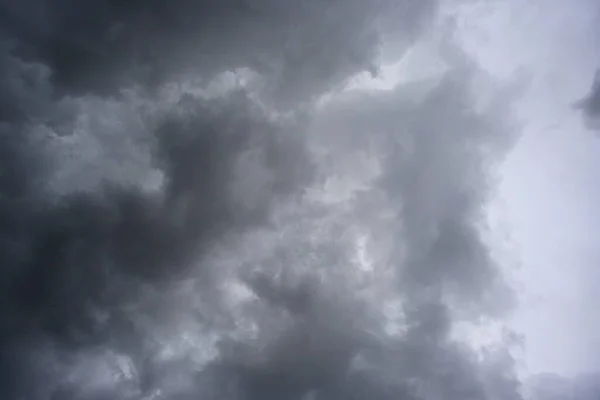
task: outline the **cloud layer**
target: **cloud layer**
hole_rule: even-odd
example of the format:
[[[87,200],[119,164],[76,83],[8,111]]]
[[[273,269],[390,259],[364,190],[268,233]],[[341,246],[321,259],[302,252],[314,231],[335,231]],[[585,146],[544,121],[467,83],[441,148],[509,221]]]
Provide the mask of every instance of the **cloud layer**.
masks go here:
[[[435,39],[440,4],[430,1],[264,1],[78,2],[32,0],[2,6],[2,88],[0,102],[0,262],[1,267],[0,390],[6,399],[315,399],[520,399],[508,335],[481,350],[454,334],[459,326],[474,326],[500,317],[511,305],[510,289],[481,236],[483,209],[489,191],[491,166],[507,151],[513,137],[510,115],[511,90],[498,90],[450,37]],[[399,84],[390,91],[342,90],[360,72],[376,73],[381,59],[400,57],[407,48],[424,40],[436,52],[445,72],[420,82]]]

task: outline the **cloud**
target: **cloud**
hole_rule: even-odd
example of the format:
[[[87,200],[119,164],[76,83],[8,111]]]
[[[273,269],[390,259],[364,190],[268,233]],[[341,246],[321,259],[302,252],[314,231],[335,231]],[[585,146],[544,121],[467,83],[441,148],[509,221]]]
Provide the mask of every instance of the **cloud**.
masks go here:
[[[401,84],[388,92],[340,91],[358,72],[375,67],[382,56],[399,53],[431,28],[438,4],[431,2],[344,2],[313,0],[290,5],[275,1],[235,2],[136,2],[125,5],[102,1],[88,4],[42,1],[4,6],[1,17],[5,23],[2,59],[1,132],[0,264],[1,268],[0,389],[7,399],[369,399],[518,399],[519,389],[507,342],[480,353],[452,334],[458,323],[498,317],[510,305],[510,290],[479,235],[491,164],[504,154],[511,142],[510,97],[500,90],[492,103],[481,105],[477,93],[488,79],[451,41],[436,44],[448,71],[421,84]]]
[[[125,83],[138,82],[151,87],[161,83],[174,72],[191,72],[201,79],[208,79],[223,70],[249,67],[269,76],[266,89],[278,103],[307,98],[340,84],[351,75],[364,69],[374,69],[373,59],[377,54],[383,27],[390,34],[415,37],[425,21],[433,14],[437,4],[429,0],[417,4],[411,1],[392,2],[387,0],[372,2],[357,0],[348,2],[313,0],[285,5],[273,0],[219,1],[206,0],[195,2],[181,0],[173,1],[131,2],[126,5],[109,1],[99,1],[83,4],[66,1],[42,1],[32,0],[18,5],[5,5],[3,14],[6,36],[16,39],[19,53],[31,59],[45,62],[53,71],[53,81],[62,89],[84,93],[90,92],[111,93]]]
[[[589,129],[597,130],[598,126],[597,121],[600,114],[600,71],[597,71],[590,91],[585,97],[574,104],[574,108],[580,110],[584,117],[586,125]]]

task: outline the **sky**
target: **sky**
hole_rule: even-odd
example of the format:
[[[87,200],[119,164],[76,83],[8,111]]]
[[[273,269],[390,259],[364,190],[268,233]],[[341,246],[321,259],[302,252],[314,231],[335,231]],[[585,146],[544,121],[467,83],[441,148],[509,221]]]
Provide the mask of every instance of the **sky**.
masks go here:
[[[587,94],[598,64],[598,46],[597,9],[589,2],[557,2],[551,3],[533,2],[515,12],[507,12],[493,28],[501,44],[488,46],[495,49],[501,47],[505,51],[482,51],[487,63],[499,69],[528,68],[534,73],[532,86],[518,107],[524,124],[522,137],[507,159],[503,169],[496,218],[504,219],[519,258],[521,283],[524,294],[523,304],[515,316],[515,324],[527,337],[526,359],[530,369],[537,372],[552,371],[570,375],[598,370],[598,321],[592,305],[596,301],[595,286],[597,281],[598,233],[596,175],[600,146],[596,136],[583,126],[580,114],[568,105],[582,93]]]
[[[595,208],[600,196],[595,184],[600,141],[587,120],[595,118],[593,108],[573,106],[592,91],[595,70],[600,66],[599,8],[592,0],[554,1],[355,0],[133,1],[29,0],[0,4],[0,395],[7,400],[201,399],[260,400],[453,400],[547,400],[573,390],[581,399],[596,398],[600,391],[589,374],[599,373],[600,321],[596,314],[600,223]]]
[[[524,345],[520,365],[523,376],[551,372],[569,376],[597,371],[600,340],[594,306],[599,240],[597,234],[600,222],[595,218],[599,195],[595,187],[595,173],[599,165],[600,143],[582,122],[581,114],[570,106],[590,90],[598,62],[598,42],[597,11],[590,2],[533,2],[526,4],[512,2],[466,5],[459,14],[461,39],[471,53],[486,70],[500,79],[527,73],[529,80],[522,96],[514,107],[522,125],[518,141],[506,156],[499,169],[495,195],[488,205],[492,244],[501,263],[506,266],[519,293],[520,303],[511,318],[511,328],[523,335]],[[363,85],[385,90],[404,78],[419,75],[421,66],[411,69],[406,57],[403,63],[390,65],[380,79],[363,81]]]

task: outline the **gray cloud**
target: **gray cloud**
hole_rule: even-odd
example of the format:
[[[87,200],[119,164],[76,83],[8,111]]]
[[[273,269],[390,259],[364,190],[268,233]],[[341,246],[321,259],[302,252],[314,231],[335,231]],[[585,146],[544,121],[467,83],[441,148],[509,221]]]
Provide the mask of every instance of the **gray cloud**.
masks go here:
[[[31,59],[44,61],[53,71],[52,80],[68,91],[111,93],[124,84],[136,82],[152,86],[158,85],[174,72],[191,72],[204,80],[225,69],[249,67],[269,76],[265,87],[279,104],[311,97],[342,83],[348,76],[361,70],[375,68],[374,61],[385,28],[387,33],[404,38],[415,37],[425,21],[432,15],[437,5],[432,1],[415,2],[411,1],[392,2],[387,0],[372,2],[357,0],[347,2],[314,0],[291,4],[270,0],[246,1],[174,1],[130,2],[125,5],[118,2],[102,1],[83,3],[64,1],[42,1],[33,0],[17,4],[6,4],[2,11],[6,35],[16,39],[19,54]]]
[[[2,60],[0,191],[0,262],[1,268],[0,390],[7,399],[442,399],[517,399],[519,387],[506,342],[481,354],[453,335],[455,324],[496,317],[510,302],[510,292],[478,232],[488,188],[488,167],[511,145],[509,97],[500,92],[496,102],[482,108],[475,93],[486,76],[450,43],[440,51],[449,71],[423,84],[402,84],[388,92],[353,91],[319,102],[323,95],[339,89],[358,72],[375,68],[383,53],[396,55],[428,29],[438,7],[434,2],[346,2],[313,0],[290,5],[275,1],[197,2],[72,3],[39,0],[2,6],[5,44]],[[227,73],[248,83],[223,83]]]
[[[589,93],[585,97],[574,104],[574,108],[581,111],[583,115],[586,126],[590,129],[596,130],[600,127],[598,124],[598,120],[600,116],[600,70],[595,74],[593,83]]]

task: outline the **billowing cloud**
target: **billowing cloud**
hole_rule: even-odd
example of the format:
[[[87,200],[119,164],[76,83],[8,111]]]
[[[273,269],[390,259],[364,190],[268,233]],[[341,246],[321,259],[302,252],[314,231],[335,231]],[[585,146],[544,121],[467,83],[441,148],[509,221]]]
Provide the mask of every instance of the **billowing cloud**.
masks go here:
[[[1,109],[0,208],[1,321],[0,326],[0,390],[7,399],[432,399],[520,399],[508,338],[481,350],[456,335],[457,327],[499,318],[511,303],[510,290],[480,235],[491,167],[506,152],[513,137],[509,106],[512,94],[495,88],[487,76],[450,40],[430,39],[439,4],[428,1],[305,1],[292,4],[276,1],[85,3],[34,0],[4,6]],[[445,72],[418,83],[401,83],[389,91],[342,90],[359,72],[376,72],[380,60],[396,56],[426,35]]]
[[[192,1],[136,1],[125,4],[109,1],[80,2],[33,0],[4,6],[3,17],[8,37],[17,41],[17,51],[28,59],[43,60],[53,71],[53,80],[63,89],[85,93],[90,90],[109,93],[133,81],[153,88],[175,73],[192,73],[196,78],[207,79],[223,70],[248,67],[268,75],[266,87],[279,103],[310,97],[341,83],[351,75],[364,69],[372,69],[383,36],[393,34],[403,38],[414,38],[437,7],[434,1],[413,2],[409,0],[397,2],[382,0],[374,2],[355,0],[348,2],[312,0],[289,4],[274,0]]]

